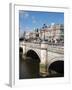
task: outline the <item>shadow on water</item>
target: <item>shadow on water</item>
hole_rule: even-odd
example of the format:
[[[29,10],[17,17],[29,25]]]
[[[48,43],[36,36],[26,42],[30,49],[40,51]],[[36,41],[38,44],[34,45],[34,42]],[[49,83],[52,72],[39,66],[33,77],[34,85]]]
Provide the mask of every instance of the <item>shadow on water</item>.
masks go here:
[[[19,69],[20,75],[19,74],[20,77],[18,78],[22,79],[33,78],[39,78],[39,62],[35,59],[29,58],[31,57],[26,57],[26,59],[23,59],[21,55],[20,58],[20,62],[19,67],[20,65],[20,71]]]
[[[50,65],[50,66],[48,70],[49,70],[50,76],[51,77],[64,77],[64,61],[56,61],[54,62]]]

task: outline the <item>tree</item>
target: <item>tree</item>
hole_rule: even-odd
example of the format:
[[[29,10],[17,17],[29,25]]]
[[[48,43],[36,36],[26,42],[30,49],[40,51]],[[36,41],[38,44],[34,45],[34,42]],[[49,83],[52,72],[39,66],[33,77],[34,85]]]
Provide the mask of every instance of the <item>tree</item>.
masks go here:
[[[37,31],[38,33],[38,29],[37,27]]]
[[[39,29],[37,27],[36,31],[37,33],[36,32],[36,37],[39,37]]]
[[[44,28],[42,29],[47,28],[47,25],[45,24],[44,23],[42,28]]]

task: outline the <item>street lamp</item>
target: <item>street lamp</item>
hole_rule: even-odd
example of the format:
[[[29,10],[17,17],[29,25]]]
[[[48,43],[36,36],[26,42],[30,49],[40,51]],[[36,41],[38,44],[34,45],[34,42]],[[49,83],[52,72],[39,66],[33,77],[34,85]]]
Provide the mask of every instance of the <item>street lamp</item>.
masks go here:
[[[47,25],[45,24],[44,23],[42,28],[44,29],[44,42],[45,40],[45,28],[47,28]]]
[[[44,30],[44,42],[45,40],[45,28]]]
[[[24,30],[23,36],[24,42],[25,40],[25,36],[26,32]]]

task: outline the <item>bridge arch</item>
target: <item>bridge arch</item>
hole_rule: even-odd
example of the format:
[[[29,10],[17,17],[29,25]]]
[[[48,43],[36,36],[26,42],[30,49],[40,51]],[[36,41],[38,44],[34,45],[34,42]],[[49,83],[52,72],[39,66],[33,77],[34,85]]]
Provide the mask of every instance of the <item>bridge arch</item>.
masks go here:
[[[49,70],[53,70],[59,73],[63,74],[64,72],[64,61],[57,61],[53,62],[49,67]]]
[[[22,53],[23,53],[23,48],[21,47],[19,47],[19,52]]]
[[[27,62],[27,66],[29,70],[30,76],[30,78],[36,78],[37,76],[37,79],[40,75],[40,59],[38,55],[35,51],[30,49],[30,51],[29,49],[26,53],[26,57],[28,58],[26,62]]]
[[[24,58],[20,58],[23,60],[20,60],[20,79],[25,78],[39,78],[40,76],[40,59],[38,55],[35,51],[30,49],[30,50],[27,51],[25,55],[26,55],[24,60]],[[21,47],[21,49],[22,49],[22,48]]]
[[[36,53],[40,60],[41,62],[41,49],[36,48],[26,47],[26,53],[30,52],[31,51],[35,53]]]
[[[40,58],[39,55],[33,50],[31,49],[26,52],[26,56],[29,57],[34,60],[38,62],[40,62]]]
[[[51,62],[48,67],[49,73],[51,73],[51,71],[54,71],[58,74],[63,76],[64,74],[64,62],[63,58],[60,58],[58,61],[58,59]]]
[[[62,56],[58,57],[55,57],[49,60],[48,63],[48,68],[49,68],[51,64],[57,61],[64,61],[64,57]]]

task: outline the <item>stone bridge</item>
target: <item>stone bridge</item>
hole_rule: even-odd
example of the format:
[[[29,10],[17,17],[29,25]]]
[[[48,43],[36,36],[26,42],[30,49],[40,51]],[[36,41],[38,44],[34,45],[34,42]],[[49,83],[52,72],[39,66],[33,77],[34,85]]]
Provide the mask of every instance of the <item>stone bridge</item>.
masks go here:
[[[55,64],[55,62],[58,63],[58,61],[60,65],[61,63],[59,62],[64,62],[64,51],[63,47],[59,46],[48,45],[48,44],[44,42],[40,43],[32,43],[26,42],[22,41],[24,42],[20,42],[19,47],[22,51],[22,54],[23,58],[27,58],[23,55],[27,55],[27,57],[31,57],[31,58],[35,59],[35,58],[40,60],[40,73],[44,76],[46,76],[48,73],[49,69],[52,69],[53,65],[54,62],[55,67],[54,65],[54,69],[56,67],[57,68]]]

